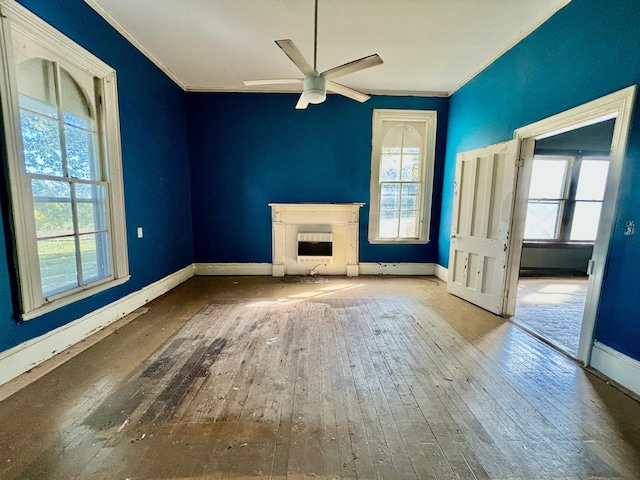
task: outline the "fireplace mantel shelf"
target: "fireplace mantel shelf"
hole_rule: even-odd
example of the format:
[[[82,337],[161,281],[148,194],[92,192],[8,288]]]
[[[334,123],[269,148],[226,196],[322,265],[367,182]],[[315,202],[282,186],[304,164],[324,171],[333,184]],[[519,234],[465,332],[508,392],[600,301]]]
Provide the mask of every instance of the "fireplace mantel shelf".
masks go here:
[[[310,203],[268,203],[272,210],[272,222],[278,222],[300,224],[339,224],[358,223],[359,219],[359,210],[365,203]]]

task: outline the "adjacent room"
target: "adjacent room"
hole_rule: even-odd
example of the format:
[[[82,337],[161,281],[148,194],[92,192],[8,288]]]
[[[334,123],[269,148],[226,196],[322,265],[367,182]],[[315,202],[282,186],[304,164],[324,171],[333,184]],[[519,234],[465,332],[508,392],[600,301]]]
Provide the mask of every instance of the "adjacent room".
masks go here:
[[[634,0],[540,0],[535,2],[271,0],[253,1],[0,0],[1,215],[0,246],[0,475],[3,479],[444,478],[640,478],[640,297],[636,293],[640,248],[636,227],[640,210],[640,128],[635,115],[640,69],[640,5]]]

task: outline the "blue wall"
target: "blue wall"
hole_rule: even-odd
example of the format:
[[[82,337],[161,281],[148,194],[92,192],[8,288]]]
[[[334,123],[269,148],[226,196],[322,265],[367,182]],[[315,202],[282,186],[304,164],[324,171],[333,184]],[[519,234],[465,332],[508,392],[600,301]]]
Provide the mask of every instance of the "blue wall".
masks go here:
[[[196,262],[271,262],[271,231],[270,202],[364,202],[360,217],[360,260],[364,262],[435,262],[437,258],[437,243],[447,118],[448,98],[393,97],[377,96],[363,104],[337,95],[329,95],[326,102],[303,111],[294,110],[297,94],[265,94],[189,93],[188,97],[189,141],[192,175],[191,181]],[[425,245],[371,245],[367,240],[371,151],[372,112],[374,108],[437,110],[438,119],[435,173],[430,243]]]
[[[596,0],[573,0],[572,2],[452,96],[450,102],[448,133],[438,261],[442,265],[448,265],[450,225],[456,153],[511,139],[514,129],[574,107],[633,84],[640,82],[640,3],[636,0],[618,0],[611,2]],[[633,358],[640,360],[640,296],[634,291],[640,280],[640,235],[623,236],[624,225],[627,220],[640,221],[640,122],[634,120],[620,190],[619,202],[596,332],[598,340]]]
[[[15,293],[11,291],[12,257],[11,245],[7,243],[9,228],[6,190],[1,198],[3,230],[0,234],[0,246],[6,254],[0,256],[0,351],[52,330],[116,300],[192,263],[193,259],[193,246],[190,198],[186,108],[186,94],[128,42],[114,30],[82,0],[20,0],[23,5],[117,70],[118,83],[128,243],[131,278],[127,283],[24,323],[16,322],[12,317],[16,310]],[[136,226],[144,227],[144,238],[136,239]]]

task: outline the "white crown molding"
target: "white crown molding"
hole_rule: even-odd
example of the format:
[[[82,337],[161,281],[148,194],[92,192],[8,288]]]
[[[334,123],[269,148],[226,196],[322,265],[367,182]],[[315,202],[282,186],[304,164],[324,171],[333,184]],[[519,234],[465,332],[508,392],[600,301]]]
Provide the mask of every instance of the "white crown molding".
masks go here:
[[[451,90],[447,94],[447,96],[452,96],[457,91],[469,82],[487,68],[499,58],[511,49],[547,21],[556,13],[570,3],[572,0],[558,0],[551,8],[538,18],[536,22],[532,23],[528,28],[524,30],[494,54],[488,61],[483,64],[471,74],[464,79]]]
[[[192,264],[116,301],[34,339],[29,340],[0,353],[0,385],[6,383],[61,352],[120,319],[187,280],[194,275],[194,265]]]
[[[126,39],[164,73],[184,91],[187,91],[187,87],[173,71],[167,67],[159,60],[147,49],[125,28],[119,23],[105,10],[94,0],[84,0],[86,4],[87,4],[118,32]]]
[[[301,94],[301,88],[265,87],[237,88],[221,88],[202,86],[187,86],[184,90],[188,92],[209,93],[276,93]],[[449,96],[449,93],[445,92],[415,91],[385,90],[379,90],[357,89],[361,92],[369,95],[392,96],[403,96],[422,97],[429,98],[434,97],[445,98]],[[340,95],[336,93],[328,91],[326,95]]]
[[[219,93],[300,93],[300,90],[285,89],[277,90],[267,88],[247,89],[242,87],[236,88],[221,88],[197,85],[188,85],[184,82],[170,69],[161,62],[147,49],[125,28],[94,0],[84,0],[88,5],[171,79],[186,92]],[[362,90],[365,94],[373,95],[431,97],[449,97],[478,75],[504,54],[539,27],[558,11],[571,2],[571,0],[559,0],[532,24],[500,49],[492,57],[459,83],[451,90],[447,92],[414,91],[378,90]]]

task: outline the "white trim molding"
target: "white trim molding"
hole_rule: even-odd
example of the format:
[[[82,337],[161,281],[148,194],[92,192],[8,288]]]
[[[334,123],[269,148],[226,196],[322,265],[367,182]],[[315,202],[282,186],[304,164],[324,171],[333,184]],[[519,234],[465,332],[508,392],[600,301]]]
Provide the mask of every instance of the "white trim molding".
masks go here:
[[[360,262],[358,265],[360,275],[367,275],[430,276],[435,275],[446,282],[446,269],[433,263],[421,263],[401,262],[397,263],[375,262]],[[202,276],[240,276],[257,275],[272,276],[272,263],[195,263],[195,275]],[[445,271],[444,276],[438,276],[438,269]]]
[[[429,242],[435,156],[437,121],[437,110],[414,110],[374,109],[372,116],[372,145],[370,187],[370,203],[368,237],[369,243],[374,244],[425,244]],[[395,237],[381,237],[379,232],[381,221],[381,201],[383,184],[406,185],[414,185],[418,191],[416,202],[416,218],[415,237],[401,237],[398,229]],[[413,179],[409,182],[400,179],[392,180],[385,179],[381,171],[383,164],[383,148],[390,132],[400,127],[413,132],[420,138],[420,162],[419,179]],[[397,214],[401,213],[399,204]],[[401,139],[404,144],[404,132]]]
[[[95,0],[84,0],[87,5],[88,5],[110,25],[146,57],[169,78],[184,91],[186,91],[187,87],[184,82],[180,80],[176,74],[159,60],[146,48],[124,27],[117,21]]]
[[[589,366],[596,320],[609,252],[610,241],[615,223],[619,185],[622,175],[636,94],[636,85],[626,88],[515,130],[513,138],[522,140],[521,158],[523,167],[519,169],[515,197],[515,202],[509,246],[509,257],[507,269],[505,311],[507,315],[514,315],[525,221],[535,141],[596,123],[615,118],[614,132],[611,145],[610,164],[596,241],[592,253],[593,268],[589,278],[577,356],[578,360]]]
[[[554,4],[533,23],[529,27],[522,31],[514,38],[500,49],[487,61],[481,65],[472,73],[464,79],[451,90],[447,94],[447,96],[451,96],[469,82],[486,69],[498,59],[532,33],[559,11],[571,2],[571,0],[559,0]]]
[[[436,263],[435,268],[435,276],[441,280],[448,282],[448,268],[442,266]]]
[[[0,66],[0,100],[4,130],[0,132],[6,146],[11,202],[11,220],[16,252],[22,320],[28,320],[70,303],[126,282],[129,277],[119,119],[115,70],[98,58],[13,0],[0,0],[0,48],[2,52]],[[106,191],[105,213],[109,247],[104,255],[110,268],[100,272],[98,280],[83,278],[74,288],[63,288],[59,293],[43,292],[41,277],[41,260],[38,248],[37,226],[34,215],[34,199],[32,183],[36,176],[25,168],[16,63],[28,59],[44,59],[56,65],[54,78],[58,79],[63,68],[85,91],[85,98],[92,109],[98,128],[90,134],[97,141],[96,157],[100,162],[99,173],[92,180],[75,178],[68,174],[52,177],[56,181],[65,181],[78,185],[98,184]],[[73,237],[78,238],[79,232],[74,228]],[[43,172],[36,172],[44,179]],[[63,152],[62,161],[67,157]],[[60,85],[55,79],[53,84]],[[62,134],[60,141],[65,142]]]
[[[436,269],[436,265],[433,263],[418,263],[404,262],[396,263],[374,262],[361,262],[359,265],[361,275],[376,275],[421,276],[430,276],[435,275]]]
[[[272,272],[272,263],[195,263],[195,275],[208,276],[232,276],[236,275],[240,276],[251,275],[260,275],[271,276]]]
[[[591,361],[591,367],[605,375],[615,382],[628,389],[637,395],[640,395],[640,362],[619,352],[612,348],[600,342],[596,341],[593,347]]]
[[[192,264],[114,302],[96,310],[78,319],[38,337],[32,339],[0,353],[0,386],[86,338],[139,308],[194,276],[194,265]]]

